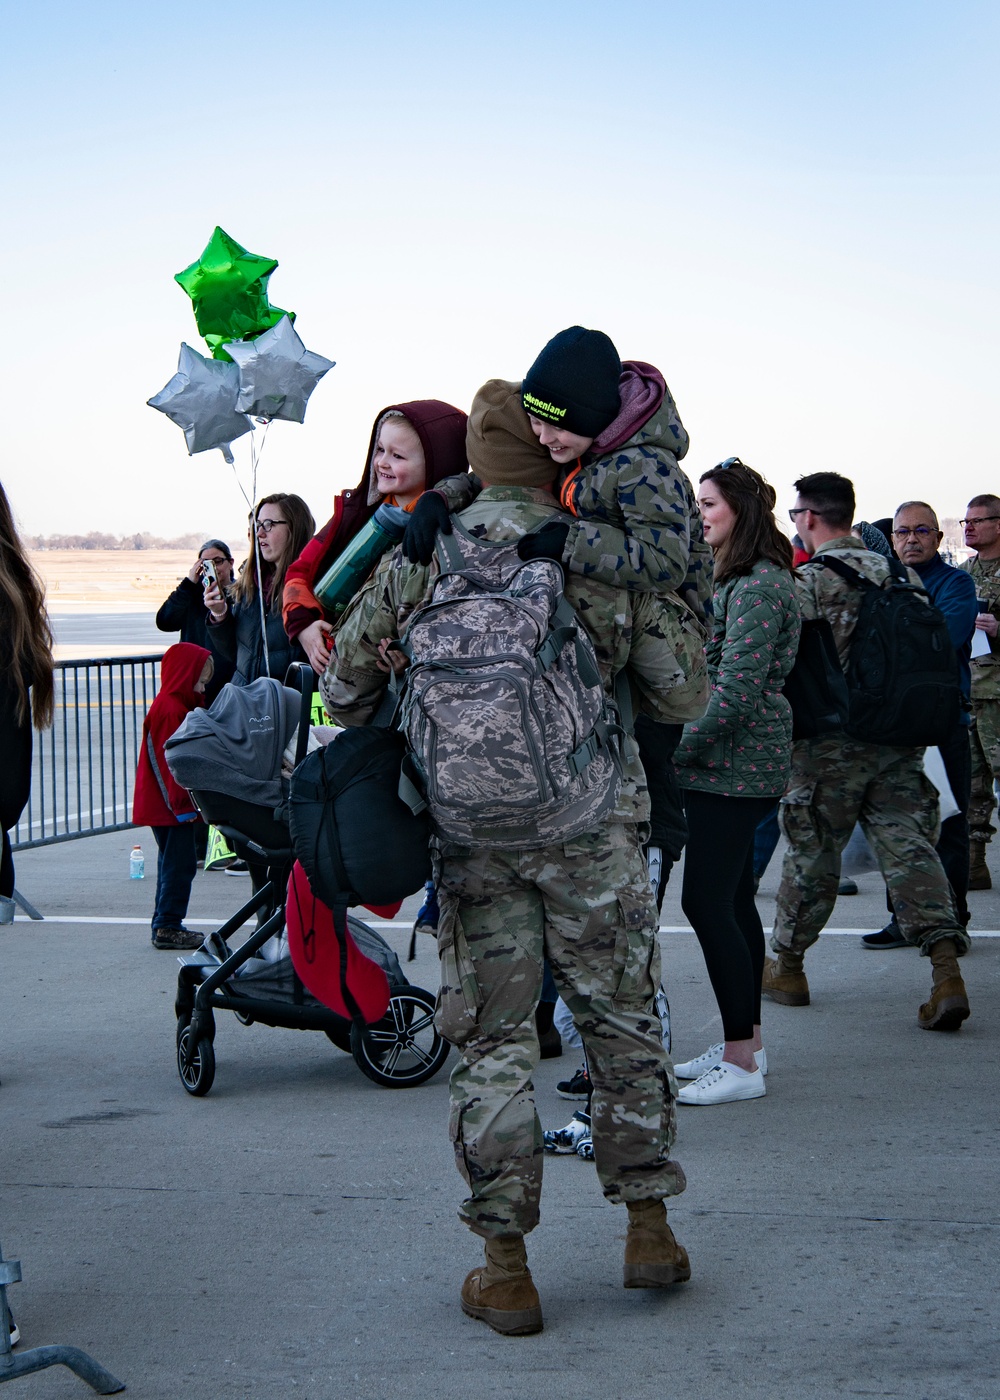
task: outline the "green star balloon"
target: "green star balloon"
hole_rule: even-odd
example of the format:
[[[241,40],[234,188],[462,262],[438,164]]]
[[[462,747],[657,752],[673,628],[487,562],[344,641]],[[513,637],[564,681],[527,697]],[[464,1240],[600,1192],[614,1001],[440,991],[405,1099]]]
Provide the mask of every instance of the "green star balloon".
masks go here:
[[[213,349],[227,341],[240,340],[268,329],[285,313],[270,307],[267,295],[267,280],[278,265],[276,260],[249,253],[220,227],[216,227],[208,244],[198,260],[174,277],[191,298],[199,332],[208,340]]]
[[[284,316],[288,316],[289,320],[294,323],[297,314],[293,312],[287,312],[280,308],[269,306],[266,322],[259,330],[243,337],[246,340],[255,340],[257,336],[274,327]],[[205,339],[212,352],[214,359],[233,363],[232,358],[224,348],[225,343],[232,341],[233,337],[225,334],[207,334]]]

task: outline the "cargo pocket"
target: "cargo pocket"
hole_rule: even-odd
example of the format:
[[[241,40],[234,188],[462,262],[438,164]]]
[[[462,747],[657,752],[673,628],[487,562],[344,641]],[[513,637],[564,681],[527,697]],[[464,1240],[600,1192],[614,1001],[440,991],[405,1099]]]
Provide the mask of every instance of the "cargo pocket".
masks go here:
[[[435,1016],[435,1024],[441,1035],[455,1046],[462,1046],[476,1029],[481,1002],[480,991],[457,908],[441,908],[437,938],[441,979]]]
[[[779,807],[779,824],[783,835],[791,848],[797,851],[807,848],[817,850],[821,844],[812,804],[816,785],[814,780],[791,787],[782,798]]]
[[[659,960],[655,929],[655,914],[650,897],[621,892],[618,897],[620,920],[616,935],[612,980],[612,999],[616,1005],[631,1009],[643,1009],[652,1001],[658,988]]]

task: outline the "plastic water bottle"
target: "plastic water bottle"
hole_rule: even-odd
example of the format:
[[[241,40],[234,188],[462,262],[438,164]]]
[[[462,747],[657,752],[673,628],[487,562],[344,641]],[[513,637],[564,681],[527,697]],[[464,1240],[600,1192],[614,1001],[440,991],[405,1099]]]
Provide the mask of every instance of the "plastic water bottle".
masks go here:
[[[140,846],[136,845],[132,849],[129,860],[129,873],[131,879],[144,879],[144,858],[142,850]]]

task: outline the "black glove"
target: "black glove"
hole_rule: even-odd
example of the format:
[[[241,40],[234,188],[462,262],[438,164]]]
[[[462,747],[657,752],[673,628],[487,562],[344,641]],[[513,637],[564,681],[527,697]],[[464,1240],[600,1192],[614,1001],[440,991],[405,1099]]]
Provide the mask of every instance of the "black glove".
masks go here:
[[[447,503],[438,492],[429,489],[420,497],[410,515],[401,544],[402,553],[409,562],[426,566],[431,563],[438,533],[452,534],[452,526]]]
[[[523,536],[519,541],[517,547],[518,556],[523,560],[529,560],[537,558],[547,558],[561,562],[570,527],[566,522],[553,521],[542,526],[537,530]]]

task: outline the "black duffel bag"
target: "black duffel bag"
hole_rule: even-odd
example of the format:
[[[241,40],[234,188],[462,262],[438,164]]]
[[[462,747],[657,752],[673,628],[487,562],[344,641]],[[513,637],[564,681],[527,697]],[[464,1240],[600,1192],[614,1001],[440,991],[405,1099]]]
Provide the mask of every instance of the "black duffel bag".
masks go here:
[[[393,904],[420,890],[431,876],[429,816],[425,810],[416,815],[398,796],[402,763],[407,749],[400,733],[383,728],[347,728],[329,744],[304,758],[292,774],[288,804],[289,824],[295,856],[303,866],[315,896],[329,906]]]
[[[845,674],[840,664],[831,626],[826,618],[803,620],[795,663],[784,684],[783,691],[791,706],[793,722],[792,740],[817,738],[843,731],[849,716],[849,694]]]

